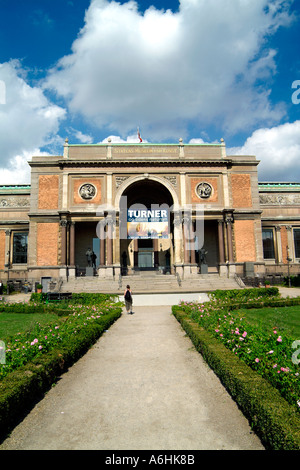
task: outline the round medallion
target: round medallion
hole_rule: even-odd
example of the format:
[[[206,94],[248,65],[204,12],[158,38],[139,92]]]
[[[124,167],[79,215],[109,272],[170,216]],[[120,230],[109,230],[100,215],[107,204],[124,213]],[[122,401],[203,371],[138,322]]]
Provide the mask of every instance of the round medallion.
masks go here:
[[[88,183],[84,183],[79,189],[79,194],[82,199],[86,200],[90,200],[94,198],[96,194],[96,187],[92,184]]]
[[[196,193],[199,198],[204,199],[208,199],[212,194],[213,189],[211,185],[210,184],[205,182],[201,182],[201,183],[197,185],[196,189]]]

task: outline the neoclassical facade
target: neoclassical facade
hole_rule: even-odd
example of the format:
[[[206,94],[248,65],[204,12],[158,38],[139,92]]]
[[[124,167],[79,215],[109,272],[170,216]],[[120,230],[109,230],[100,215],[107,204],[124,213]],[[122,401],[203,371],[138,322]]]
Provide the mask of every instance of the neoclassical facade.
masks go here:
[[[0,275],[2,279],[26,279],[34,281],[80,276],[89,274],[107,278],[127,275],[137,270],[158,270],[164,273],[176,274],[182,278],[192,278],[200,273],[218,273],[222,276],[262,276],[269,274],[300,273],[300,183],[258,183],[257,170],[258,162],[255,156],[227,156],[224,140],[217,144],[184,144],[181,139],[178,144],[114,144],[110,142],[96,145],[70,145],[67,139],[61,156],[33,156],[31,162],[31,184],[27,186],[15,185],[0,186]],[[96,256],[92,262],[88,261],[86,252],[90,248]]]

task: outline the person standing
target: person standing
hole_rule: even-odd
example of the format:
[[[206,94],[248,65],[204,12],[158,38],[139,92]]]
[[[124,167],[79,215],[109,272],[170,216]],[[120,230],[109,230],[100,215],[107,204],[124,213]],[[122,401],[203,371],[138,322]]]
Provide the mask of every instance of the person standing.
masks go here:
[[[132,292],[129,285],[127,285],[125,291],[124,290],[125,307],[128,314],[133,314],[132,309],[132,302],[133,304],[132,296]]]

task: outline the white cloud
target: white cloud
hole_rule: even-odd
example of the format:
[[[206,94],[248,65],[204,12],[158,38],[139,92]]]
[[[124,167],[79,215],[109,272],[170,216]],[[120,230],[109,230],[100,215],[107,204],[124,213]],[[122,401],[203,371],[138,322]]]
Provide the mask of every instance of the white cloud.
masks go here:
[[[300,181],[300,121],[296,121],[292,123],[287,123],[276,127],[268,128],[262,128],[257,130],[248,138],[243,146],[227,149],[227,155],[255,155],[260,162],[258,169],[259,181]]]
[[[7,167],[3,168],[0,168],[0,185],[19,184],[31,184],[31,169],[28,163],[33,155],[38,156],[42,155],[43,156],[50,155],[46,152],[42,152],[38,149],[31,149],[33,150],[28,150],[19,155],[14,156],[8,163]]]
[[[66,99],[71,112],[81,114],[94,125],[125,136],[139,124],[149,139],[157,140],[186,137],[188,124],[193,121],[200,127],[212,123],[232,133],[259,125],[275,125],[286,114],[283,105],[272,106],[267,81],[276,72],[276,51],[267,48],[265,40],[281,26],[289,24],[291,20],[289,9],[292,0],[258,0],[254,1],[236,0],[213,0],[207,1],[181,0],[178,13],[151,8],[141,14],[135,1],[122,4],[105,0],[92,0],[85,17],[85,24],[73,45],[71,54],[62,58],[50,72],[44,85]]]
[[[60,122],[65,116],[65,110],[60,107],[49,102],[40,88],[29,86],[26,80],[25,73],[19,61],[15,60],[6,63],[0,64],[0,80],[5,83],[5,103],[0,105],[0,165],[8,170],[14,166],[21,169],[22,163],[27,157],[28,153],[33,149],[38,149],[58,139],[57,134]],[[5,183],[17,182],[12,173],[12,180]],[[2,180],[4,174],[10,175],[2,169]]]
[[[138,134],[135,134],[127,136],[126,140],[122,138],[119,136],[111,135],[104,139],[103,140],[102,142],[105,143],[109,141],[109,138],[111,143],[140,143],[140,141],[137,135]],[[142,139],[143,141],[143,143],[147,143],[148,141],[144,139]]]

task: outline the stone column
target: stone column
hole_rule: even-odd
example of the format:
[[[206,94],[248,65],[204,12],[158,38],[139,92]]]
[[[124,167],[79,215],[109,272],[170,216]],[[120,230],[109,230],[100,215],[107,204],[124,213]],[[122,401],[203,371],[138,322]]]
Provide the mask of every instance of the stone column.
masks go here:
[[[195,235],[192,240],[190,242],[190,248],[191,264],[195,264],[196,263],[195,250]],[[190,238],[193,232],[194,233],[195,233],[194,226],[195,222],[192,221],[191,223],[190,230]]]
[[[178,265],[182,264],[181,252],[182,244],[182,238],[183,240],[182,233],[182,223],[181,216],[180,212],[176,212],[175,214],[174,212],[174,265]]]
[[[60,221],[61,231],[61,266],[66,266],[67,264],[67,222],[66,220],[62,220]]]
[[[190,262],[190,225],[191,221],[189,216],[184,216],[183,223],[183,239],[184,259],[184,264],[189,264]]]
[[[10,253],[11,245],[11,229],[7,229],[6,231],[5,229],[5,266],[6,268],[10,267],[12,257],[11,256],[11,251]]]
[[[72,267],[75,266],[75,222],[70,222],[70,260],[70,264]]]
[[[228,275],[231,275],[235,273],[235,268],[233,254],[233,242],[232,225],[234,221],[233,215],[231,211],[225,214],[226,233],[227,237],[228,260]]]
[[[75,222],[70,222],[69,225],[69,266],[69,277],[76,277],[75,257]]]
[[[112,266],[113,262],[113,221],[112,219],[108,219],[107,226],[107,264],[108,266]]]
[[[287,256],[291,259],[291,263],[295,261],[293,245],[292,228],[292,226],[290,225],[286,225],[287,235]]]
[[[281,226],[277,225],[279,226],[275,226],[276,238],[276,249],[277,263],[282,263],[283,259],[282,254],[282,250],[281,231]]]
[[[191,243],[190,241],[191,237],[191,215],[189,214],[185,214],[183,218],[183,241],[184,259],[183,274],[185,278],[189,278],[191,275],[191,265],[190,261],[191,257],[190,247]]]
[[[100,239],[100,266],[104,266],[105,264],[105,238],[102,236]]]
[[[219,264],[224,264],[225,262],[224,242],[224,235],[223,222],[222,220],[218,220],[218,236],[219,254]]]

